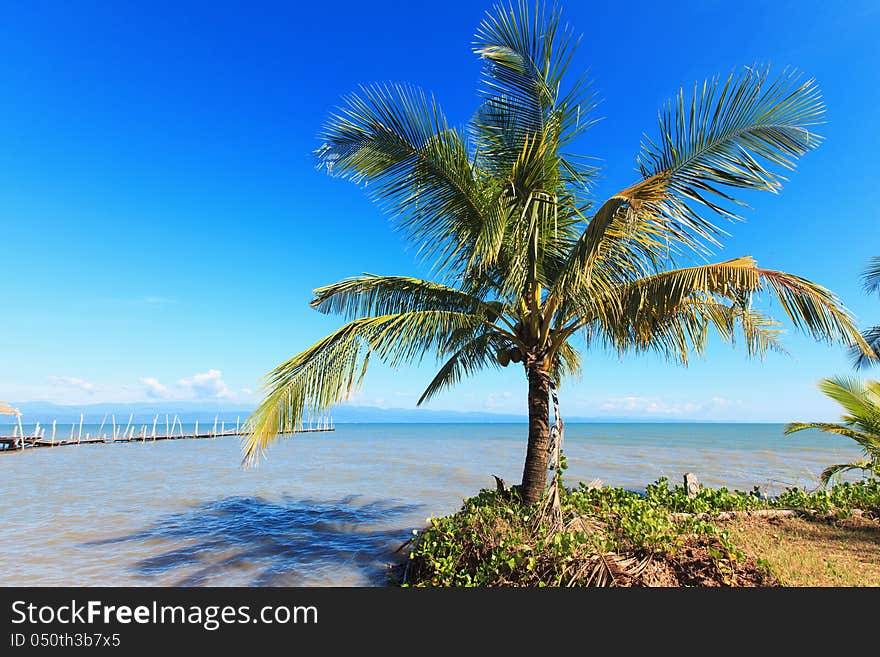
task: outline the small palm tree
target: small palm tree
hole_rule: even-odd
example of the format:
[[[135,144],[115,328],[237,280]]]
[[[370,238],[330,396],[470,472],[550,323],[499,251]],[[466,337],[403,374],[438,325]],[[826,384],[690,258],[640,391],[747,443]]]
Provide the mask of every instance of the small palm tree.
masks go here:
[[[861,334],[874,353],[867,353],[857,345],[852,347],[851,351],[855,368],[862,368],[880,362],[880,324],[867,329]],[[869,293],[880,293],[880,257],[875,257],[870,259],[863,275],[864,289]]]
[[[596,171],[587,159],[568,150],[590,124],[591,97],[583,80],[566,87],[563,78],[575,44],[557,9],[529,8],[523,1],[516,7],[498,7],[481,22],[474,51],[485,61],[482,103],[465,130],[450,126],[436,100],[418,89],[396,85],[364,87],[327,121],[317,162],[331,174],[365,184],[368,193],[395,218],[401,230],[435,267],[437,281],[398,276],[364,275],[316,289],[312,306],[320,312],[344,315],[349,323],[276,368],[267,376],[264,400],[251,417],[243,451],[249,463],[282,432],[300,427],[304,416],[324,412],[359,386],[372,357],[395,367],[433,355],[443,364],[420,398],[419,404],[481,369],[521,364],[528,382],[528,439],[521,491],[526,502],[538,501],[546,488],[550,440],[550,387],[581,371],[580,350],[598,346],[624,352],[653,350],[685,364],[690,354],[703,352],[710,327],[730,342],[740,333],[750,355],[778,348],[779,325],[753,305],[762,289],[772,294],[791,323],[819,340],[861,341],[848,312],[829,290],[795,275],[761,267],[749,256],[675,269],[678,258],[706,255],[724,234],[705,215],[734,218],[735,190],[779,190],[783,178],[777,170],[794,168],[794,160],[820,143],[811,128],[822,119],[823,105],[815,83],[789,72],[774,80],[764,68],[696,85],[689,98],[682,92],[659,113],[659,138],[643,142],[636,181],[596,206],[588,196]]]
[[[821,475],[822,482],[827,485],[832,476],[839,473],[852,470],[862,470],[880,477],[880,382],[874,381],[862,382],[853,378],[839,377],[824,379],[818,385],[822,392],[839,403],[848,413],[841,417],[841,423],[791,423],[786,426],[785,433],[789,434],[808,429],[815,429],[825,432],[844,436],[853,440],[864,450],[865,459],[849,463],[833,465],[825,469]]]

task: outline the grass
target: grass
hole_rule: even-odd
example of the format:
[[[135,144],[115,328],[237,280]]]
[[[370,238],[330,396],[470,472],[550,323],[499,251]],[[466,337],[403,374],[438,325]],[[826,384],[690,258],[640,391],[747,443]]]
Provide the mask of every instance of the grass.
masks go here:
[[[880,586],[880,523],[857,519],[838,521],[796,517],[772,519],[741,518],[721,523],[729,532],[733,541],[746,553],[765,561],[772,572],[783,586],[845,587]]]

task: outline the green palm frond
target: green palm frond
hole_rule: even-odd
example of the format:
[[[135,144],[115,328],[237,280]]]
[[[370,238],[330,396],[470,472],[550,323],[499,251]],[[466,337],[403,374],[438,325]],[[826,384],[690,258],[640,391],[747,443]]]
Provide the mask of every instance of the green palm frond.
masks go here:
[[[825,469],[821,475],[823,483],[827,484],[831,477],[841,472],[858,469],[871,472],[876,476],[880,476],[880,381],[863,381],[850,377],[834,377],[821,380],[818,387],[824,394],[838,402],[847,412],[841,419],[841,423],[810,422],[806,423],[802,422],[791,423],[786,426],[785,433],[790,434],[809,429],[813,429],[851,439],[862,448],[865,456],[864,460],[846,464],[837,464]]]
[[[880,382],[874,381],[864,381],[851,377],[845,377],[841,376],[824,379],[819,382],[819,389],[827,396],[839,403],[848,413],[840,419],[847,425],[857,427],[866,433],[880,435]]]
[[[752,258],[744,257],[720,263],[667,271],[638,279],[603,294],[572,295],[567,310],[566,322],[573,320],[572,329],[596,323],[607,344],[620,351],[654,349],[687,363],[687,351],[701,353],[706,337],[706,328],[712,325],[725,340],[734,342],[734,325],[740,326],[749,355],[763,355],[768,350],[780,350],[778,323],[752,307],[753,296],[766,288],[772,292],[796,327],[817,337],[848,340],[856,331],[849,313],[833,294],[821,287],[788,274],[759,268]]]
[[[877,464],[869,460],[864,460],[846,464],[838,464],[830,466],[824,469],[820,476],[823,485],[827,485],[833,477],[847,471],[859,470],[871,473],[875,475],[880,474],[877,467]]]
[[[864,288],[869,293],[880,292],[880,257],[874,257],[869,260],[867,267],[862,275]]]
[[[244,444],[245,463],[254,463],[266,446],[276,439],[279,432],[298,429],[307,415],[321,413],[348,397],[351,391],[358,388],[373,354],[393,367],[410,362],[419,362],[428,351],[439,348],[457,332],[476,332],[485,324],[482,316],[442,310],[426,310],[355,320],[274,369],[266,378],[264,399],[248,421],[248,435]]]
[[[867,352],[857,344],[852,346],[850,350],[850,356],[856,369],[862,369],[880,362],[880,325],[866,329],[861,335],[868,345],[872,353]],[[880,257],[870,258],[862,277],[864,288],[868,293],[880,292]]]
[[[639,279],[616,290],[606,302],[612,306],[624,323],[631,324],[640,321],[640,316],[653,316],[662,317],[676,312],[687,301],[696,295],[716,295],[728,298],[736,298],[752,294],[760,288],[761,277],[754,260],[748,256],[720,263],[666,271]]]
[[[443,390],[455,385],[465,378],[483,370],[502,366],[498,361],[498,353],[514,348],[513,343],[492,331],[488,331],[468,341],[455,352],[443,365],[429,384],[418,400],[417,405],[421,405]]]
[[[880,436],[859,431],[849,426],[832,423],[813,422],[809,423],[790,423],[786,425],[784,432],[786,435],[809,429],[813,429],[827,433],[844,436],[854,441],[866,449],[880,449]]]
[[[796,158],[819,144],[819,138],[809,130],[822,119],[824,108],[814,81],[800,82],[796,73],[786,73],[772,82],[767,68],[729,76],[723,85],[714,80],[695,87],[688,102],[682,92],[661,111],[659,143],[645,140],[638,163],[644,179],[608,199],[590,220],[550,293],[555,308],[565,290],[595,283],[596,271],[604,267],[623,275],[656,266],[661,259],[671,261],[683,252],[708,253],[708,247],[719,244],[720,229],[696,210],[701,206],[728,218],[737,216],[726,205],[742,205],[727,189],[779,190],[783,177],[769,168],[792,169]]]
[[[857,331],[851,314],[836,295],[826,288],[798,276],[784,272],[761,269],[760,274],[762,279],[773,293],[791,322],[800,330],[810,335],[816,340],[849,342],[854,341],[862,351],[871,349]]]
[[[455,270],[474,257],[465,247],[473,247],[485,226],[501,222],[497,200],[502,190],[494,181],[474,169],[463,138],[458,131],[450,127],[439,105],[422,91],[409,86],[388,85],[361,88],[360,93],[347,96],[342,108],[328,120],[321,136],[324,143],[316,153],[319,162],[329,173],[366,184],[371,197],[391,214],[414,242],[421,245],[423,256],[436,258],[438,268]]]
[[[570,28],[563,23],[560,8],[536,4],[533,11],[526,0],[521,0],[515,5],[495,5],[494,11],[486,15],[475,35],[475,52],[485,61],[484,74],[483,103],[471,124],[481,163],[498,178],[518,180],[512,173],[515,163],[524,159],[549,164],[543,175],[578,186],[585,186],[597,170],[580,159],[560,156],[559,151],[593,123],[590,115],[595,106],[584,78],[578,81],[567,91],[562,90],[563,78],[577,45]],[[536,142],[552,145],[553,160],[523,154]],[[552,186],[544,184],[543,189],[549,191]]]
[[[668,218],[641,211],[639,206],[627,200],[626,196],[615,196],[604,204],[590,220],[584,232],[570,250],[549,290],[548,307],[553,311],[563,304],[565,297],[586,288],[596,295],[615,286],[649,274],[657,269],[661,259],[682,252],[682,245],[696,251],[700,244],[687,233],[679,231]]]
[[[312,307],[325,314],[340,314],[349,319],[422,310],[445,310],[469,313],[484,313],[492,321],[500,315],[501,308],[453,287],[412,277],[365,274],[359,277],[354,277],[314,290],[315,296],[311,303]]]
[[[861,333],[862,338],[873,353],[869,353],[857,344],[851,347],[849,352],[855,368],[860,369],[876,364],[880,359],[880,325],[869,328]]]
[[[567,379],[579,380],[582,375],[582,366],[579,352],[570,342],[566,341],[560,344],[557,352],[552,375],[555,382],[559,384]]]
[[[656,142],[646,139],[639,157],[640,170],[646,181],[656,181],[663,189],[684,203],[670,203],[668,199],[655,202],[659,212],[689,223],[698,221],[698,215],[689,203],[694,202],[724,216],[736,216],[726,204],[742,205],[724,189],[734,188],[778,191],[784,178],[770,167],[793,170],[796,158],[818,146],[820,138],[810,130],[822,121],[825,108],[813,79],[802,81],[795,71],[786,71],[777,79],[769,79],[769,68],[747,67],[741,74],[730,74],[724,83],[712,79],[695,85],[690,98],[686,99],[683,90],[661,110],[659,117],[659,136]]]
[[[693,302],[696,311],[701,313],[705,316],[707,324],[713,326],[724,341],[736,346],[740,334],[749,356],[757,356],[763,358],[767,352],[786,353],[780,340],[781,330],[780,325],[777,321],[761,312],[738,303],[730,305],[702,299]]]

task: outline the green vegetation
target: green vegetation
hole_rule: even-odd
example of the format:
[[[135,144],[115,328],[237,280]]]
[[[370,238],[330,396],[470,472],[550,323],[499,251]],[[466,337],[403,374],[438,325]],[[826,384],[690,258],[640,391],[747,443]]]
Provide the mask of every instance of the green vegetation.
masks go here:
[[[793,509],[814,517],[846,518],[857,511],[880,519],[880,481],[875,479],[841,484],[814,492],[791,488],[778,497],[766,498],[756,490],[749,492],[724,489],[703,489],[691,497],[682,486],[672,486],[662,478],[648,487],[643,495],[620,488],[591,488],[583,485],[573,490],[560,489],[560,512],[558,516],[522,503],[513,491],[484,491],[465,501],[460,512],[436,519],[412,541],[404,584],[412,586],[547,586],[622,585],[767,585],[777,583],[770,564],[762,555],[748,556],[727,524],[716,517],[724,512]]]
[[[789,434],[808,429],[814,429],[851,439],[862,448],[865,458],[859,461],[829,466],[821,474],[822,481],[826,484],[837,474],[852,470],[861,470],[880,478],[880,381],[859,381],[851,378],[839,377],[821,380],[819,387],[824,393],[839,403],[848,412],[841,417],[841,423],[789,423],[784,431]]]
[[[597,175],[595,159],[571,151],[593,121],[594,101],[584,78],[569,83],[566,73],[577,42],[558,11],[521,1],[513,7],[498,6],[483,20],[475,36],[475,52],[485,65],[479,107],[466,127],[450,126],[436,98],[414,87],[388,84],[365,87],[349,97],[324,126],[317,161],[329,174],[364,184],[372,199],[385,208],[417,252],[436,270],[436,282],[401,276],[365,275],[316,289],[312,306],[320,312],[341,314],[349,322],[268,374],[262,402],[249,420],[244,452],[250,463],[283,431],[301,426],[304,415],[319,414],[343,400],[359,385],[372,358],[395,367],[433,355],[441,366],[419,403],[483,369],[521,364],[528,378],[529,430],[521,493],[528,504],[544,495],[549,461],[551,388],[580,373],[581,350],[606,347],[621,353],[654,351],[681,363],[703,351],[711,329],[730,344],[740,338],[751,356],[778,348],[779,324],[760,310],[761,296],[773,297],[786,320],[816,339],[865,345],[845,307],[830,290],[792,274],[762,267],[748,256],[702,265],[726,233],[713,222],[735,219],[741,191],[778,191],[797,159],[821,143],[813,130],[825,113],[816,83],[789,71],[774,79],[765,67],[753,67],[682,90],[660,110],[656,138],[643,140],[634,182],[597,204],[589,193]]]
[[[861,335],[874,353],[870,354],[858,346],[852,346],[851,353],[856,368],[866,367],[880,362],[880,324],[866,329]],[[875,257],[870,259],[863,275],[864,288],[869,293],[880,293],[880,257]]]

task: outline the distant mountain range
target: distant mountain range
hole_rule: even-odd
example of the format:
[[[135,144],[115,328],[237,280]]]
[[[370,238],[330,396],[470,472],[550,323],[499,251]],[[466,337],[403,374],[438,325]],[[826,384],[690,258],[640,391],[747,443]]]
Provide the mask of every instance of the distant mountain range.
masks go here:
[[[104,416],[116,415],[117,420],[128,420],[129,414],[134,416],[133,422],[150,422],[157,415],[177,416],[183,422],[213,422],[216,416],[220,421],[234,422],[238,419],[244,420],[253,410],[253,405],[232,405],[215,402],[100,403],[85,405],[61,405],[48,402],[22,402],[11,404],[22,412],[22,420],[27,423],[40,422],[44,424],[53,420],[64,422],[78,421],[82,413],[87,423],[99,423]],[[344,405],[333,409],[329,414],[335,423],[519,423],[528,421],[526,415],[465,411],[369,407],[365,406]],[[683,418],[655,418],[616,416],[587,417],[579,416],[565,416],[566,422],[644,422],[653,423],[704,422],[708,421]],[[12,418],[0,417],[0,424],[10,422]]]
[[[114,415],[119,419],[134,415],[134,422],[151,422],[155,415],[177,416],[182,422],[213,421],[216,416],[220,421],[235,422],[237,418],[245,419],[255,407],[246,405],[232,405],[208,402],[106,403],[83,405],[61,405],[48,402],[24,402],[11,404],[21,411],[23,421],[31,423],[37,421],[44,423],[54,420],[61,422],[78,421],[81,413],[87,422],[98,422],[106,415]],[[329,414],[335,423],[389,423],[524,422],[527,418],[523,415],[419,409],[385,408],[346,405],[335,408]],[[6,422],[6,418],[1,418],[0,423]]]

